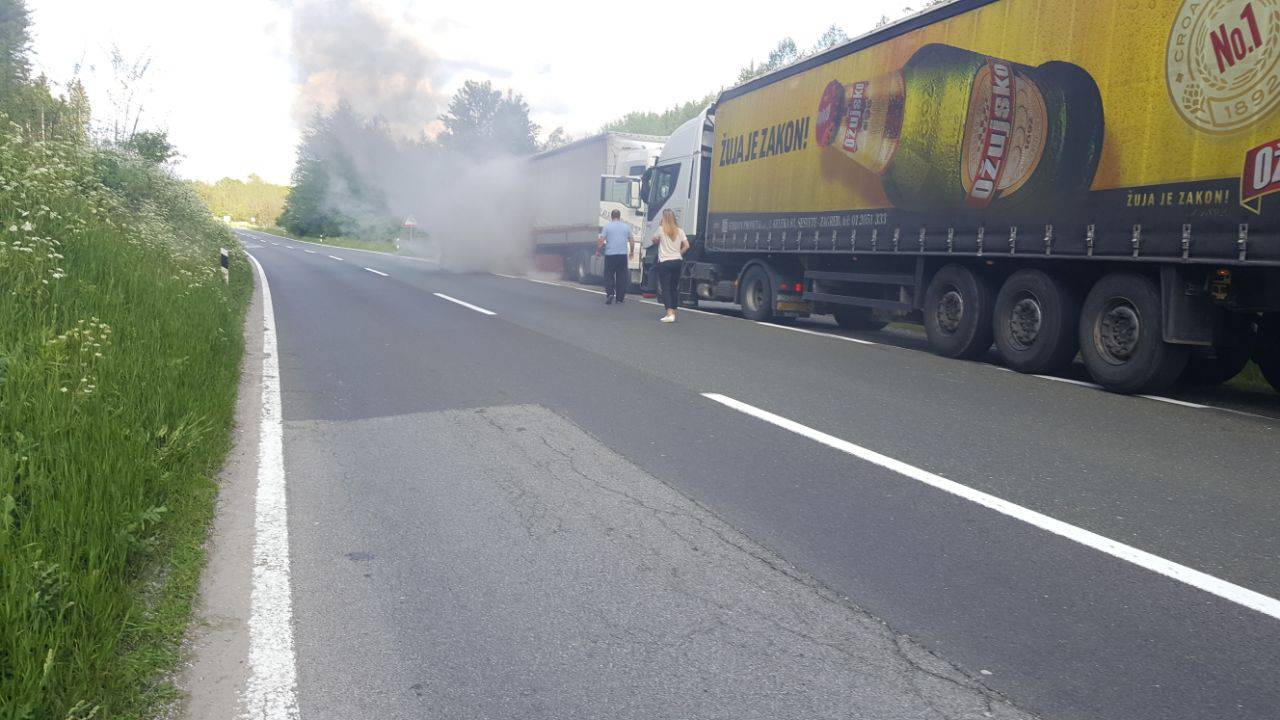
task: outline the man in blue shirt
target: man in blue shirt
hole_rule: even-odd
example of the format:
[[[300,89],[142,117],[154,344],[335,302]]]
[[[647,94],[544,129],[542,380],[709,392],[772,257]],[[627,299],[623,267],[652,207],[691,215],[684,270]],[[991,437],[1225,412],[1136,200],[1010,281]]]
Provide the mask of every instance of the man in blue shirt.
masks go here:
[[[604,258],[604,280],[606,295],[606,304],[612,304],[616,298],[619,304],[623,303],[630,280],[627,260],[632,233],[631,226],[620,220],[621,212],[614,209],[611,214],[611,221],[602,228],[598,240],[598,248],[603,248]]]

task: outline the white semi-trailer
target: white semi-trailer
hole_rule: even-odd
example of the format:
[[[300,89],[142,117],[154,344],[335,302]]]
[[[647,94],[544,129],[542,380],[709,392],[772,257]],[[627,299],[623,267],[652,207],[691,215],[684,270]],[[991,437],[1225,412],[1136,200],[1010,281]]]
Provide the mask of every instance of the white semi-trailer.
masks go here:
[[[531,161],[529,197],[532,201],[533,221],[532,234],[535,254],[559,256],[566,276],[571,279],[595,278],[603,275],[603,258],[597,254],[597,240],[601,227],[609,221],[612,211],[617,210],[634,231],[628,259],[632,282],[640,283],[643,251],[640,241],[644,220],[638,179],[660,154],[665,138],[621,132],[605,132],[534,156]]]
[[[681,285],[684,301],[719,300],[738,303],[751,320],[830,313],[843,328],[875,329],[896,318],[922,323],[935,353],[958,358],[984,357],[994,343],[1008,367],[1027,374],[1059,371],[1080,355],[1094,381],[1117,392],[1150,392],[1180,379],[1205,384],[1229,380],[1253,357],[1271,383],[1280,389],[1280,62],[1280,16],[1257,0],[1121,2],[1117,0],[956,0],[723,92],[707,111],[675,131],[643,183],[651,233],[663,209],[675,210],[692,242]]]

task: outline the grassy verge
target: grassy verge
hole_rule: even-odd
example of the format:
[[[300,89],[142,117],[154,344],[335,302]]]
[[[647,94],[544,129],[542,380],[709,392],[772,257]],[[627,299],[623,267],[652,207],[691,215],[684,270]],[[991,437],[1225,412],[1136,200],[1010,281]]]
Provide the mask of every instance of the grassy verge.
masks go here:
[[[1241,390],[1253,392],[1273,394],[1276,392],[1271,386],[1255,363],[1250,362],[1241,373],[1227,383],[1227,386]]]
[[[203,561],[202,545],[217,489],[212,479],[229,446],[246,303],[251,289],[250,267],[227,230],[215,222],[185,184],[142,162],[74,142],[32,142],[0,117],[0,429],[0,719],[9,720],[84,718],[147,718],[174,693],[166,678],[175,666]],[[219,246],[231,249],[231,284],[224,285],[218,265]]]
[[[282,228],[274,226],[253,228],[271,234],[303,241],[336,247],[342,247],[398,254],[398,250],[394,241],[388,240],[369,240],[351,237],[325,237],[321,238],[300,236],[288,232]]]

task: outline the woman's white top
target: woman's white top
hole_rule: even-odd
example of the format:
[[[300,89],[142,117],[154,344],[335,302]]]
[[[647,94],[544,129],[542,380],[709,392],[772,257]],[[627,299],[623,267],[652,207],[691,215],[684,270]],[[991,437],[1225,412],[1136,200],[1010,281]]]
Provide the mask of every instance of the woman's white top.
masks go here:
[[[677,228],[677,234],[675,238],[668,238],[664,231],[660,227],[658,231],[654,236],[659,242],[658,262],[663,262],[682,259],[682,254],[681,249],[687,241],[687,237],[682,229]]]

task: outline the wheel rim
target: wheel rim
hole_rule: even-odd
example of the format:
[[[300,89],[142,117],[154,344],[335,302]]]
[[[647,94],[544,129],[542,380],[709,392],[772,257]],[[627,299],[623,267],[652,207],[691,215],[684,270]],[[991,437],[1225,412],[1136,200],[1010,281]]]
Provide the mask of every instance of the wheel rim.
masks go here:
[[[962,294],[952,286],[940,297],[935,313],[938,326],[941,331],[947,334],[955,334],[959,329],[964,317],[965,304]]]
[[[1142,329],[1140,316],[1135,306],[1126,298],[1112,298],[1106,303],[1095,324],[1094,334],[1095,348],[1104,360],[1113,365],[1121,365],[1131,360],[1140,343]]]
[[[1034,345],[1041,331],[1043,320],[1043,313],[1041,305],[1037,298],[1031,293],[1022,293],[1010,309],[1008,338],[1013,347],[1018,350],[1028,350]]]
[[[763,283],[758,279],[751,282],[748,287],[745,296],[746,303],[750,311],[755,312],[759,310],[765,303]]]

